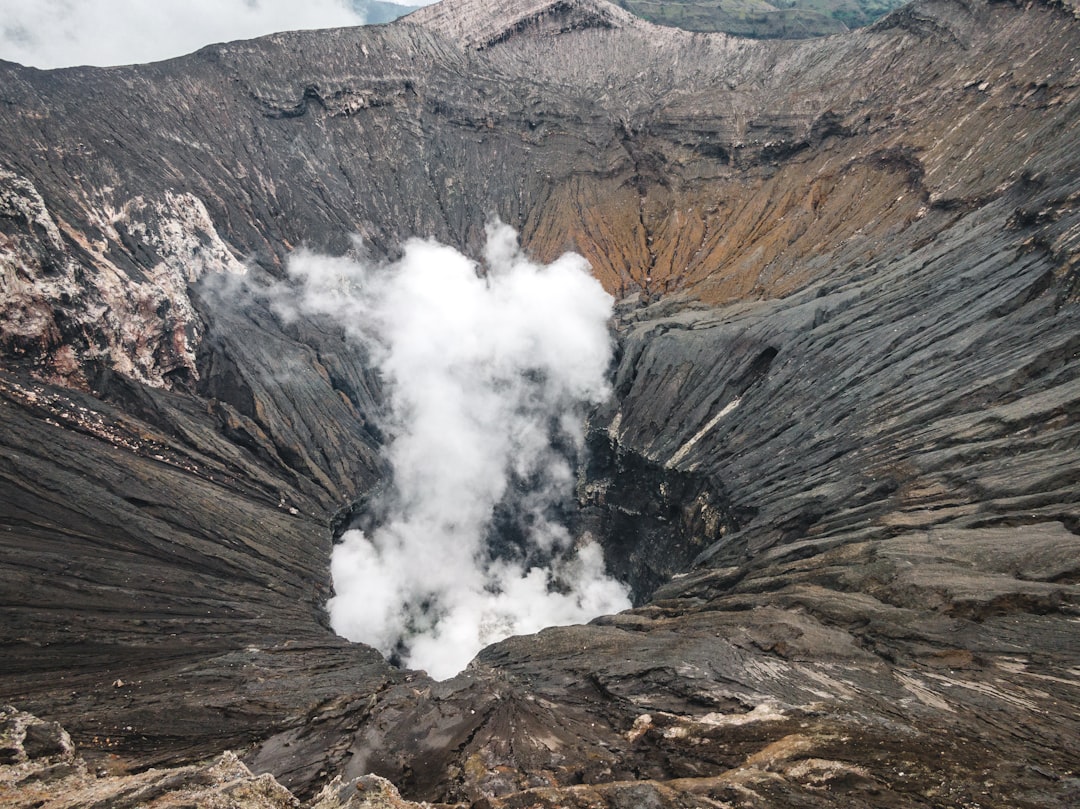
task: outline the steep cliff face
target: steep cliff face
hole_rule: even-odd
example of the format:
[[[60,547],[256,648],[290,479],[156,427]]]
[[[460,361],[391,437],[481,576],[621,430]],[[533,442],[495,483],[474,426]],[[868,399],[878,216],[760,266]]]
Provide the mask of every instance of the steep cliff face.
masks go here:
[[[1080,746],[1077,631],[1080,428],[1080,150],[1080,26],[1073,4],[922,2],[851,35],[801,42],[755,42],[654,27],[601,0],[488,4],[448,0],[386,27],[279,35],[143,67],[42,72],[0,63],[0,456],[2,698],[68,728],[90,764],[114,771],[212,757],[231,745],[306,800],[336,775],[389,777],[407,798],[485,806],[1075,805]],[[593,415],[578,490],[580,528],[600,536],[639,606],[621,615],[490,646],[459,678],[443,683],[389,667],[373,650],[334,638],[325,621],[330,543],[352,506],[383,477],[380,380],[340,327],[315,320],[283,323],[261,292],[299,244],[341,254],[359,233],[373,256],[393,255],[407,235],[432,236],[478,255],[491,211],[520,229],[525,247],[542,260],[574,248],[619,299],[614,396]]]

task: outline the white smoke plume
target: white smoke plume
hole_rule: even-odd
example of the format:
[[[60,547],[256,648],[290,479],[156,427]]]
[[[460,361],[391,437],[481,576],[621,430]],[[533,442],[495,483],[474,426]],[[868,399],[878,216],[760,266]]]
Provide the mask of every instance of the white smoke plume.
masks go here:
[[[301,251],[290,263],[290,275],[302,282],[303,296],[291,309],[332,315],[366,346],[388,385],[387,455],[394,474],[379,523],[369,536],[356,529],[346,533],[332,555],[332,572],[336,594],[329,606],[333,628],[344,637],[369,644],[441,680],[459,672],[483,646],[508,636],[583,621],[630,606],[626,587],[606,575],[600,547],[572,537],[556,512],[573,494],[574,472],[571,463],[583,444],[582,424],[585,410],[608,395],[606,376],[613,348],[607,326],[613,300],[591,276],[585,259],[571,253],[544,267],[522,255],[513,229],[500,223],[489,225],[484,272],[455,249],[428,241],[409,241],[399,262],[378,268]]]

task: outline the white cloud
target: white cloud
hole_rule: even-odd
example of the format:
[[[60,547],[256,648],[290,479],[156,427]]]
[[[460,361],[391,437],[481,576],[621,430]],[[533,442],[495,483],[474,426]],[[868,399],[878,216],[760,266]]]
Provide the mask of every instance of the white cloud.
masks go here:
[[[585,410],[608,395],[606,376],[613,348],[607,326],[613,300],[591,276],[583,258],[569,253],[546,267],[529,261],[517,248],[516,235],[507,225],[490,225],[485,276],[471,260],[449,247],[417,239],[406,244],[402,260],[382,269],[302,252],[293,258],[289,272],[303,287],[278,296],[278,310],[288,318],[316,312],[333,317],[367,348],[383,375],[389,395],[387,456],[394,471],[383,522],[371,535],[349,531],[333,553],[332,567],[336,596],[329,605],[333,627],[345,637],[369,643],[440,679],[457,674],[482,647],[513,634],[532,633],[546,626],[574,623],[630,607],[626,588],[606,575],[599,547],[559,525],[557,509],[573,497],[575,451],[580,451]],[[499,505],[513,514],[520,547],[492,527]]]
[[[87,64],[98,65],[130,64],[164,59],[185,54],[212,43],[249,38],[281,31],[358,25],[364,22],[363,15],[355,10],[350,0],[0,0],[0,58],[42,68]]]

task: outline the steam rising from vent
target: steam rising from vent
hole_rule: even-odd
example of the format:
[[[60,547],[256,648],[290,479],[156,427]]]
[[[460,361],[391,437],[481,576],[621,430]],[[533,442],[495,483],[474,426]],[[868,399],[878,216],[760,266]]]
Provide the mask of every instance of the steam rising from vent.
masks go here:
[[[290,262],[290,274],[303,283],[302,309],[333,315],[366,345],[388,385],[387,455],[393,470],[392,486],[376,506],[381,518],[369,534],[349,530],[332,555],[332,574],[337,595],[328,603],[333,627],[346,638],[372,644],[391,657],[442,680],[460,671],[483,646],[508,636],[571,623],[630,607],[626,588],[605,574],[601,548],[589,541],[575,541],[559,516],[572,502],[575,460],[583,445],[582,423],[586,409],[604,398],[612,345],[607,327],[613,301],[589,274],[585,259],[569,253],[546,267],[530,262],[519,250],[514,230],[500,223],[489,225],[484,276],[471,260],[449,247],[426,241],[410,241],[400,261],[382,269],[301,252]]]

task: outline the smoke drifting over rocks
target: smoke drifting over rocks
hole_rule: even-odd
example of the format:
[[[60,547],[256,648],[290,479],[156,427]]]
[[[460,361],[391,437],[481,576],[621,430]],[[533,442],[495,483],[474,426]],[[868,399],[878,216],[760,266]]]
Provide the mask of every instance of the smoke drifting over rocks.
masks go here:
[[[568,253],[548,266],[533,263],[520,252],[514,230],[501,223],[491,223],[483,268],[452,248],[429,241],[408,241],[400,260],[383,266],[300,251],[289,264],[290,275],[301,284],[301,297],[277,306],[286,317],[317,313],[335,318],[369,353],[387,385],[388,408],[383,422],[393,483],[370,505],[375,514],[368,531],[346,531],[331,560],[336,595],[329,603],[332,625],[340,635],[375,646],[392,659],[444,679],[460,671],[482,647],[511,635],[534,632],[546,626],[577,623],[630,606],[627,588],[606,574],[601,548],[587,538],[574,537],[559,516],[573,497],[576,458],[583,446],[582,426],[586,410],[609,394],[606,377],[613,350],[607,324],[614,302],[590,274],[584,258]]]

